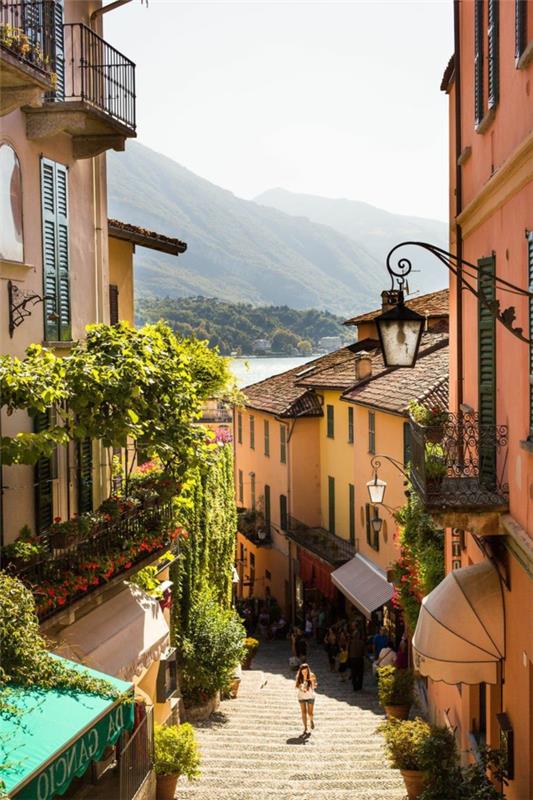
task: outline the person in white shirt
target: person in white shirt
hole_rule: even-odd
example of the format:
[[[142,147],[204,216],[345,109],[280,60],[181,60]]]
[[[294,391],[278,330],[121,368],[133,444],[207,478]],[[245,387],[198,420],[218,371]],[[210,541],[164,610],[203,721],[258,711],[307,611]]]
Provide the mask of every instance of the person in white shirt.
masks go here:
[[[382,648],[377,659],[373,662],[372,667],[373,674],[375,675],[379,667],[383,667],[391,665],[395,665],[397,654],[391,647],[387,646]]]
[[[308,719],[311,730],[315,728],[314,717],[315,690],[318,685],[316,675],[312,673],[308,664],[302,663],[297,673],[295,686],[297,690],[298,700],[299,701],[304,728],[303,737],[310,735],[308,728]]]

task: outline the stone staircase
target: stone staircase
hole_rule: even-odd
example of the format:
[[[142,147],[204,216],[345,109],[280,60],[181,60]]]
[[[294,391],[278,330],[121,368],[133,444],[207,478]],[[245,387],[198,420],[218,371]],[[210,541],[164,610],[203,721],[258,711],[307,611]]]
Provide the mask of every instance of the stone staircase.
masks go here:
[[[223,702],[218,712],[208,721],[195,726],[202,754],[201,779],[191,784],[180,778],[176,800],[402,800],[407,796],[400,773],[387,767],[383,752],[383,739],[375,731],[383,716],[369,675],[363,692],[354,693],[349,682],[342,684],[337,674],[330,674],[324,652],[318,648],[310,653],[309,660],[319,682],[315,707],[316,728],[307,740],[300,739],[303,729],[294,686],[294,674],[288,667],[289,648],[287,642],[264,642],[261,646],[251,671],[244,672],[238,698]]]

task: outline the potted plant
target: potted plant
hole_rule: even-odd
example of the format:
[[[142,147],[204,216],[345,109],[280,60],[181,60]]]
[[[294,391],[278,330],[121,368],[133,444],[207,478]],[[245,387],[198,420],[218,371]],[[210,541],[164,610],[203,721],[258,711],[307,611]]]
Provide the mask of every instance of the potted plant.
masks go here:
[[[4,546],[1,551],[2,557],[16,568],[22,568],[30,566],[40,560],[44,548],[38,538],[33,536],[28,526],[24,526],[15,541]]]
[[[248,637],[244,640],[245,654],[242,663],[242,668],[247,670],[251,669],[252,661],[256,654],[259,647],[259,641],[252,637]]]
[[[411,400],[408,405],[409,414],[412,420],[425,429],[424,434],[426,441],[437,443],[442,441],[444,433],[443,428],[448,420],[448,412],[437,406],[428,407],[420,403],[415,400]]]
[[[444,478],[447,473],[447,469],[445,455],[442,445],[434,443],[427,442],[425,448],[425,469],[426,483],[427,487],[430,492],[439,492]]]
[[[421,795],[428,782],[428,778],[426,748],[432,732],[431,726],[419,717],[414,720],[399,720],[392,717],[382,724],[377,730],[385,736],[387,755],[392,767],[400,770],[405,784],[409,800],[417,800]]]
[[[157,778],[157,800],[174,800],[178,778],[183,774],[190,782],[199,776],[200,755],[192,726],[188,722],[183,724],[166,726],[156,724],[154,732],[154,768]]]
[[[78,522],[76,518],[62,522],[61,517],[55,517],[53,523],[47,531],[49,537],[50,545],[53,549],[64,549],[75,543],[78,537]]]
[[[377,671],[378,679],[378,694],[380,703],[384,708],[388,718],[407,719],[409,714],[409,710],[413,702],[414,696],[413,692],[414,680],[414,675],[411,670],[403,669],[398,669],[392,665],[390,666],[378,667]]]

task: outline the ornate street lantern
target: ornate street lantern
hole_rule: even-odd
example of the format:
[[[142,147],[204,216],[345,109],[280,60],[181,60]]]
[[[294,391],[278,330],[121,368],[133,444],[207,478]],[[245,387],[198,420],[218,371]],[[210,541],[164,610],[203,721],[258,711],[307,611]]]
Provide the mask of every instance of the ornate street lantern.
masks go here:
[[[375,471],[373,479],[366,483],[370,501],[374,506],[383,503],[385,492],[387,485],[386,481],[379,479]]]
[[[425,317],[410,309],[404,304],[403,292],[399,291],[398,296],[398,301],[393,307],[386,311],[375,319],[384,361],[386,367],[415,367],[423,330],[425,325]]]
[[[373,531],[375,535],[379,535],[380,532],[383,524],[383,520],[377,515],[371,519],[371,524]]]

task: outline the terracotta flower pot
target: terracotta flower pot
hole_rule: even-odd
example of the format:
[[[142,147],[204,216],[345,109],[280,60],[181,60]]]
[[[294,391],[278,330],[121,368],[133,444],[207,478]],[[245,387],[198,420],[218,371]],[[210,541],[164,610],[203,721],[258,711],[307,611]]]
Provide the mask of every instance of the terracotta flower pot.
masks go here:
[[[400,770],[405,784],[409,800],[417,800],[427,786],[427,773],[422,771],[408,770]]]
[[[241,667],[242,665],[242,669],[246,670],[250,670],[252,665],[252,658],[250,657],[246,657],[242,662]]]
[[[394,718],[402,720],[408,719],[410,707],[410,704],[403,704],[399,705],[384,705],[385,712],[388,718]]]
[[[230,697],[233,699],[237,698],[238,694],[238,692],[241,680],[240,678],[234,678],[231,683],[229,693],[230,693]]]
[[[157,775],[157,792],[156,796],[157,800],[174,800],[178,778],[178,774],[172,774],[168,775]]]

